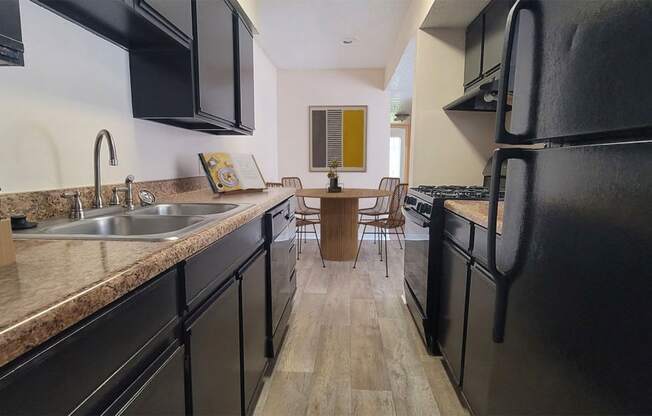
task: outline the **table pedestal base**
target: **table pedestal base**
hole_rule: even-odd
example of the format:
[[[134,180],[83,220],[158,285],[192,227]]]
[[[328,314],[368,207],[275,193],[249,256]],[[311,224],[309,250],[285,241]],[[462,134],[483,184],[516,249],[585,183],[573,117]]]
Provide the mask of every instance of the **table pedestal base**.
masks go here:
[[[344,261],[354,260],[356,254],[358,242],[358,198],[322,198],[320,207],[321,223],[321,243],[323,256],[325,260]]]

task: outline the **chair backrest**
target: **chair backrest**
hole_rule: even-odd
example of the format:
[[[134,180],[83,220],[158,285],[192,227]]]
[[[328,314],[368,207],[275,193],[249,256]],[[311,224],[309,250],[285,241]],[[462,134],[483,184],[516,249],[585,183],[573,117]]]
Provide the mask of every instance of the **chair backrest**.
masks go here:
[[[405,221],[405,217],[401,208],[403,207],[405,198],[407,194],[408,190],[408,184],[404,183],[396,186],[390,198],[388,215],[387,222],[387,227],[392,228],[398,227],[403,225]]]
[[[397,185],[399,185],[400,178],[392,177],[383,177],[380,182],[378,189],[381,190],[385,190],[393,193]],[[386,197],[377,198],[375,203],[372,209],[379,212],[388,212],[390,203],[390,196]]]
[[[281,180],[282,186],[288,188],[302,189],[303,188],[301,180],[299,177],[283,177]],[[303,197],[296,197],[297,203],[297,211],[304,211],[308,210],[308,208]]]
[[[279,182],[266,182],[266,187],[269,188],[276,188],[283,187],[283,184]]]

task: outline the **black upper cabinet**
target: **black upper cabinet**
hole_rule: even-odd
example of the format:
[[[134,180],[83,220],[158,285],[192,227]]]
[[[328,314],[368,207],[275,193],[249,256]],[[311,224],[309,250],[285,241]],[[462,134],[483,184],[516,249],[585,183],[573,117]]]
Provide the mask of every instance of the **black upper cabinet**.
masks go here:
[[[487,75],[493,72],[499,68],[501,63],[504,40],[504,34],[507,17],[510,9],[513,4],[513,0],[494,0],[490,7],[487,8],[484,17],[484,30],[483,57],[483,74]]]
[[[469,25],[466,30],[464,87],[467,88],[486,78],[491,77],[495,78],[495,74],[500,68],[504,38],[504,32],[508,14],[515,0],[493,0]]]
[[[192,26],[192,9],[190,0],[135,0],[136,8],[145,16],[151,16],[156,24],[163,25],[165,29],[175,32],[179,37],[187,39],[192,39],[193,35]]]
[[[237,15],[234,22],[237,27],[237,36],[238,48],[237,61],[238,67],[238,99],[236,104],[237,110],[237,122],[240,127],[247,130],[253,131],[255,127],[254,106],[254,73],[253,50],[253,37],[246,25]]]
[[[190,0],[177,0],[173,1],[157,0],[32,0],[63,17],[128,50],[158,47],[169,47],[181,44],[186,46],[190,45],[189,36],[184,33],[188,27],[187,20],[181,17],[190,11]]]
[[[196,1],[196,24],[195,55],[197,70],[197,101],[198,112],[204,116],[213,117],[235,124],[235,60],[234,47],[233,10],[226,2],[219,0],[215,1]]]
[[[484,19],[482,13],[467,27],[465,37],[465,55],[464,78],[464,86],[468,86],[478,80],[482,74],[482,54],[483,32]]]
[[[19,6],[19,0],[2,0],[0,3],[0,66],[20,66],[24,65],[23,55],[24,49],[22,41],[21,26]]]

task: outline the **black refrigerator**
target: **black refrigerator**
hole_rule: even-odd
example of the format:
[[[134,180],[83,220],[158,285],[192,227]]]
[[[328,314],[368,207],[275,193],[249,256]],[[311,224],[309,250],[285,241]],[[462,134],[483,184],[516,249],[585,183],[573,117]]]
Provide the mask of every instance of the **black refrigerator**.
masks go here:
[[[472,269],[469,290],[464,380],[462,389],[475,415],[650,415],[652,409],[652,1],[618,0],[540,0],[516,2],[508,18],[502,67],[504,71],[499,95],[496,142],[517,145],[539,144],[539,148],[511,147],[495,151],[492,178],[499,178],[500,166],[508,159],[502,241],[497,248],[495,237],[499,181],[492,181],[488,239],[489,273]],[[513,108],[509,119],[505,111],[510,101]],[[514,92],[506,87],[513,76]]]

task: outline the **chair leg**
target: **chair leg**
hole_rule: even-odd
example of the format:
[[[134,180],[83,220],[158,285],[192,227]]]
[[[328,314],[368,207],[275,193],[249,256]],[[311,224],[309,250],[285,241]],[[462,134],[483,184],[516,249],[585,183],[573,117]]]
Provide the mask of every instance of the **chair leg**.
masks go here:
[[[313,229],[317,242],[318,247],[320,254],[320,256],[322,263],[323,268],[325,268],[325,265],[322,252],[318,234],[317,233],[315,225],[313,223]]]
[[[363,227],[363,231],[362,235],[356,255],[353,267],[355,270],[357,263],[357,262],[361,247],[365,234],[367,225],[365,224]]]
[[[401,242],[400,236],[398,232],[398,229],[397,232],[394,234],[396,235],[401,251],[403,248],[403,246]]]
[[[386,276],[387,279],[388,277],[388,263],[387,244],[387,230],[383,230],[384,241],[385,257]]]
[[[375,246],[377,242],[377,235],[378,234],[374,233],[374,238],[373,242]],[[374,219],[377,219],[377,216],[374,216]]]

